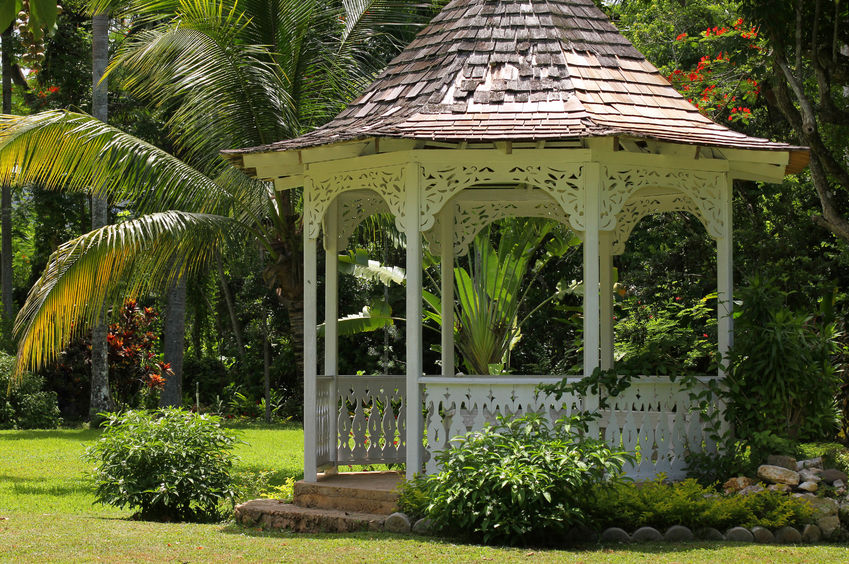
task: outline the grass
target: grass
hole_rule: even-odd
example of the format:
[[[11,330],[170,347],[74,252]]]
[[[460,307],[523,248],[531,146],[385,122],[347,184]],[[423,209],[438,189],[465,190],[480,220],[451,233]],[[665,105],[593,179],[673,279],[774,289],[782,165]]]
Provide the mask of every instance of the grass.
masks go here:
[[[362,533],[352,534],[300,535],[261,531],[230,524],[181,524],[130,521],[130,512],[93,504],[91,465],[82,458],[86,445],[96,439],[98,432],[85,429],[68,429],[55,431],[0,431],[0,562],[169,562],[287,562],[291,561],[390,562],[526,562],[633,562],[650,560],[654,562],[849,562],[849,547],[828,545],[798,547],[782,546],[736,545],[720,543],[663,544],[622,547],[592,547],[575,550],[533,550],[456,544],[449,541],[400,535]],[[287,477],[300,477],[302,462],[302,430],[293,427],[242,425],[237,428],[245,444],[239,445],[237,473],[269,472],[272,484],[279,484]]]

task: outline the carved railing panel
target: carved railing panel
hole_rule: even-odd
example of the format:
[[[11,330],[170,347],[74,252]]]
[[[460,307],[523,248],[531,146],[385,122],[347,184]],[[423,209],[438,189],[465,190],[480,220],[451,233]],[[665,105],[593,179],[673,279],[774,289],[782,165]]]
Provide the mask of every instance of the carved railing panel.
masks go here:
[[[392,464],[406,462],[406,416],[405,383],[404,376],[340,376],[335,379],[336,397],[335,411],[337,432],[336,443],[338,464]],[[326,378],[331,383],[333,378]]]
[[[651,479],[661,471],[674,480],[685,476],[684,458],[688,443],[711,451],[716,448],[704,431],[699,414],[690,409],[689,391],[663,377],[642,377],[619,396],[608,399],[610,408],[602,411],[596,432],[614,448],[638,454],[638,460],[626,468],[626,474],[636,479]],[[559,401],[546,396],[536,397],[534,393],[539,382],[555,382],[560,379],[547,377],[483,377],[439,378],[424,378],[424,395],[427,413],[426,420],[428,451],[426,469],[428,473],[439,471],[433,456],[437,451],[445,449],[452,438],[494,422],[498,415],[518,415],[531,411],[540,411],[553,421],[583,407],[584,398],[563,396]]]

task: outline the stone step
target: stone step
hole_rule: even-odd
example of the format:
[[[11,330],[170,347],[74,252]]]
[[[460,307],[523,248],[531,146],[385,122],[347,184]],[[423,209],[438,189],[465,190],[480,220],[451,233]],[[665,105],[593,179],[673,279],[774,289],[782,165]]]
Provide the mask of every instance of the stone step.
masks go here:
[[[265,529],[286,530],[302,533],[370,531],[381,531],[387,516],[360,512],[350,512],[332,509],[312,508],[301,507],[276,500],[266,499],[256,499],[236,506],[235,511],[236,521],[246,526],[259,526]]]
[[[398,472],[352,472],[321,476],[317,482],[300,481],[295,484],[293,504],[298,507],[336,510],[353,513],[388,515],[398,510],[398,495],[397,487],[402,478]]]

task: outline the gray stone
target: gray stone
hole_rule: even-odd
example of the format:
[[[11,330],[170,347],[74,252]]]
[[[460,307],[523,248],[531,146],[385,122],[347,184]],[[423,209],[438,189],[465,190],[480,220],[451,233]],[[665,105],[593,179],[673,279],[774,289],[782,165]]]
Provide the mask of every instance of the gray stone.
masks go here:
[[[768,529],[758,526],[756,526],[751,529],[751,532],[755,542],[763,544],[772,543],[776,540],[775,539],[773,533]]]
[[[803,469],[799,471],[800,481],[805,482],[811,481],[816,482],[820,482],[822,479],[819,474],[811,469]]]
[[[836,481],[832,482],[832,486],[837,489],[845,489],[845,484],[843,480],[834,480]]]
[[[824,482],[831,484],[836,480],[840,480],[845,484],[847,480],[847,474],[841,471],[836,469],[831,468],[823,471],[820,476]]]
[[[834,533],[840,529],[840,518],[836,515],[830,515],[828,516],[822,517],[816,521],[816,523],[825,538],[831,538],[834,534]]]
[[[754,538],[753,534],[748,529],[741,527],[733,527],[726,532],[725,537],[726,541],[739,542],[753,542]]]
[[[815,458],[798,461],[795,469],[800,470],[804,468],[822,468],[822,457],[815,457]]]
[[[796,528],[789,526],[783,526],[775,532],[775,536],[776,542],[784,544],[798,544],[802,542],[802,535]]]
[[[830,498],[823,498],[812,496],[802,498],[809,503],[814,510],[814,519],[817,520],[826,516],[837,515],[840,507],[836,501]]]
[[[610,527],[602,532],[600,539],[602,543],[631,543],[631,538],[626,531],[618,527]]]
[[[417,520],[414,524],[412,528],[412,532],[416,534],[423,535],[430,535],[433,531],[433,523],[429,518],[425,517]]]
[[[781,455],[769,455],[766,462],[768,466],[769,465],[777,466],[788,469],[793,471],[797,471],[797,461],[794,457]]]
[[[697,538],[708,541],[721,541],[725,540],[725,536],[718,530],[712,527],[707,527],[698,530],[696,534]]]
[[[663,537],[665,541],[672,542],[686,542],[694,540],[694,533],[687,527],[679,525],[674,525],[667,530]]]
[[[764,491],[764,487],[759,484],[753,484],[742,489],[737,492],[738,495],[747,495]],[[787,484],[781,484],[786,485]]]
[[[807,481],[800,483],[797,487],[797,489],[813,493],[817,491],[818,487],[818,483],[813,481]]]
[[[645,526],[636,530],[631,536],[631,540],[635,542],[655,542],[662,541],[663,537],[659,531],[652,527]]]
[[[412,527],[408,516],[401,512],[395,512],[387,517],[384,522],[384,530],[388,532],[399,533],[409,533]]]
[[[726,493],[730,493],[739,491],[754,484],[754,482],[752,479],[745,476],[739,476],[737,477],[731,478],[723,484],[723,489]]]
[[[757,473],[758,477],[773,483],[784,483],[793,486],[799,485],[799,474],[795,471],[783,467],[772,465],[762,465],[758,468]]]
[[[802,541],[808,543],[815,543],[822,539],[822,531],[817,525],[809,524],[804,526],[802,533]]]

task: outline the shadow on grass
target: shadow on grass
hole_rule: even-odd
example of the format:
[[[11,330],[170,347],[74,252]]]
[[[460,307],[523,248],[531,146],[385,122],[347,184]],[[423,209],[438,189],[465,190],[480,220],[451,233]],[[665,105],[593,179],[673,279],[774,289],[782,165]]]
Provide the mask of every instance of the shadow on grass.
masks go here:
[[[55,429],[53,430],[5,430],[0,433],[0,441],[33,440],[39,440],[52,439],[73,442],[83,442],[95,440],[100,435],[101,431],[96,429]]]

